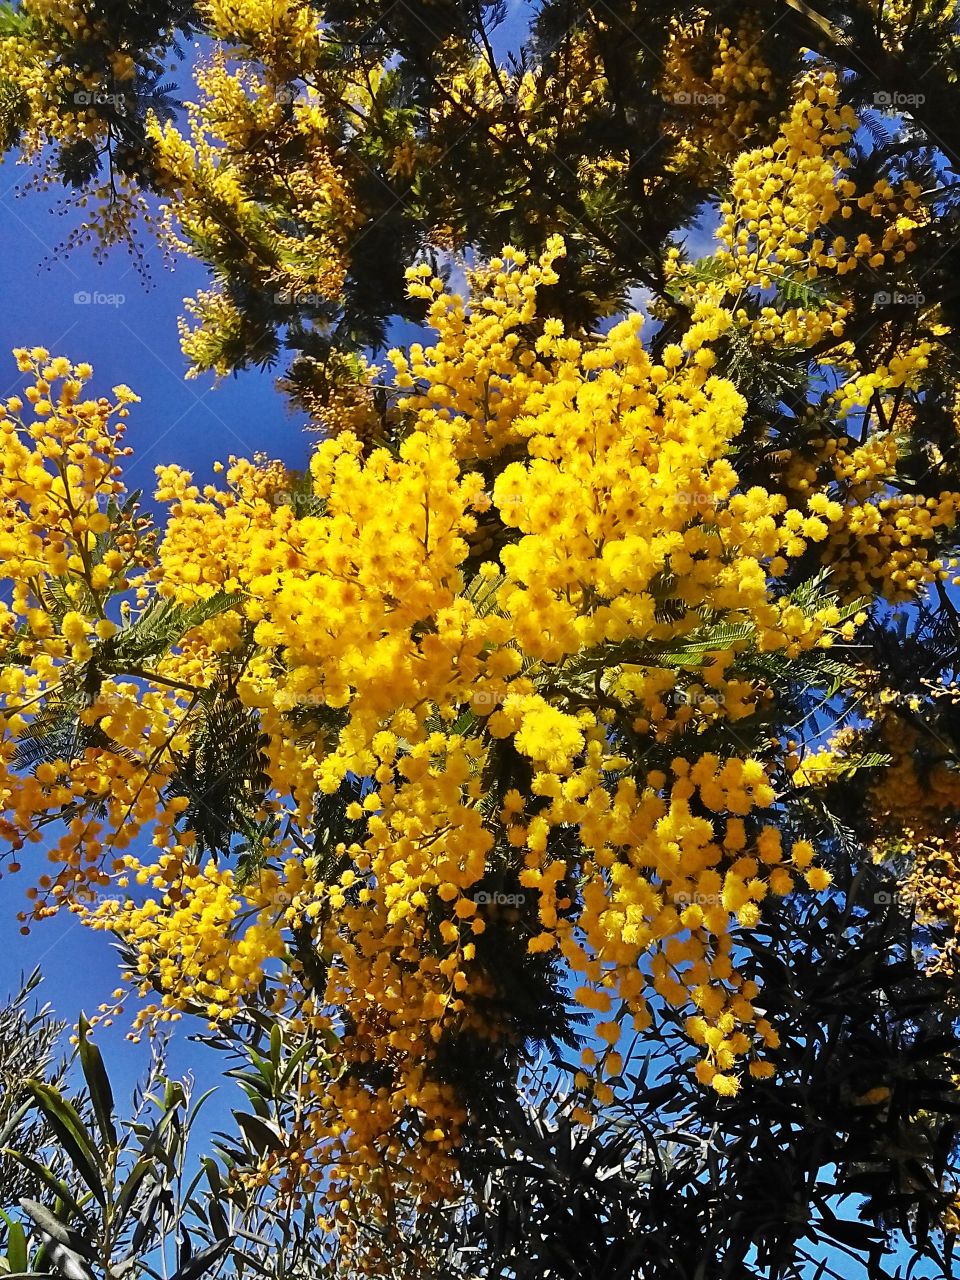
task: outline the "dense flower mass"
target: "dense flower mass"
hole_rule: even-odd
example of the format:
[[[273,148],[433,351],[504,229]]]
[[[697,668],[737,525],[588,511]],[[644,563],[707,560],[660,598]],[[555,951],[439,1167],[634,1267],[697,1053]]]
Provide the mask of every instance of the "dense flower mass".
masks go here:
[[[316,1179],[332,1160],[336,1185],[402,1151],[413,1180],[441,1189],[467,1113],[442,1064],[463,1039],[505,1050],[512,1036],[502,896],[522,924],[516,964],[566,974],[594,1029],[578,1078],[586,1124],[593,1100],[610,1099],[624,1027],[646,1028],[653,1000],[689,1008],[688,1036],[702,1050],[696,1076],[720,1095],[735,1094],[742,1069],[763,1077],[778,1033],[756,1010],[757,986],[737,973],[735,936],[757,924],[765,897],[829,884],[811,845],[780,830],[776,798],[789,777],[776,739],[761,755],[742,752],[739,729],[767,711],[771,692],[751,673],[759,654],[781,653],[787,663],[853,633],[852,615],[827,599],[805,605],[776,593],[769,576],[822,538],[837,506],[814,494],[799,510],[757,486],[740,493],[730,455],[742,425],[743,397],[711,368],[731,313],[702,301],[681,341],[651,358],[634,315],[598,338],[574,338],[542,313],[564,246],[555,240],[536,262],[513,248],[473,275],[469,304],[415,268],[409,288],[428,301],[435,345],[392,354],[405,429],[396,447],[368,448],[349,431],[321,444],[298,486],[273,463],[232,461],[223,488],[200,488],[177,467],[160,468],[158,495],[171,512],[155,553],[125,501],[106,401],[78,401],[85,371],[24,351],[35,424],[10,400],[5,419],[5,576],[15,587],[5,626],[22,659],[4,672],[5,832],[21,844],[56,817],[67,825],[33,896],[37,918],[64,904],[123,941],[133,982],[154,999],[136,1017],[142,1027],[198,1010],[214,1022],[236,1015],[265,982],[315,1030],[339,1035],[338,1070],[318,1077],[309,1110]],[[245,849],[235,870],[216,856],[215,784],[231,735],[250,752],[245,811],[231,814]],[[76,729],[68,729],[68,692],[89,691]],[[153,859],[130,851],[140,829],[152,831]],[[36,743],[53,739],[59,755],[32,768]]]
[[[98,208],[77,235],[113,242],[157,195],[166,251],[199,259],[212,275],[179,322],[190,377],[288,361],[280,385],[321,436],[300,473],[262,455],[219,463],[209,484],[174,463],[157,468],[155,524],[125,486],[127,386],[97,398],[90,368],[36,347],[14,352],[26,388],[0,404],[0,862],[29,881],[22,930],[64,909],[117,944],[124,978],[96,1018],[149,1036],[182,1019],[252,1044],[270,1018],[299,1049],[295,1123],[262,1139],[234,1186],[276,1184],[289,1205],[320,1202],[336,1238],[372,1222],[385,1242],[427,1205],[454,1201],[496,1110],[543,1047],[580,1137],[630,1097],[638,1045],[688,1089],[709,1156],[749,1130],[727,1203],[764,1180],[758,1114],[805,1126],[837,1139],[814,1157],[831,1170],[889,1168],[903,1222],[943,1216],[944,1185],[906,1199],[915,1133],[955,1091],[943,1041],[925,1059],[909,1037],[948,1023],[934,982],[953,980],[960,943],[955,837],[960,798],[956,678],[960,429],[955,236],[960,135],[933,136],[923,93],[894,113],[878,110],[908,78],[912,45],[940,51],[925,69],[931,93],[960,74],[954,5],[853,4],[850,15],[719,6],[541,5],[523,58],[500,60],[483,20],[491,5],[387,6],[374,28],[363,6],[250,0],[100,5],[84,0],[30,0],[0,29],[0,130]],[[183,119],[162,86],[165,54],[200,23],[207,37]],[[796,1232],[815,1180],[793,1151],[787,1232]],[[847,1071],[814,1089],[822,1039]],[[852,31],[883,65],[842,61]],[[710,1204],[708,1166],[677,1163]],[[420,340],[392,348],[398,319],[420,327]],[[908,956],[922,999],[898,984]]]
[[[177,197],[165,208],[171,241],[179,251],[190,252],[198,245],[213,260],[227,260],[238,240],[251,246],[255,274],[278,308],[289,310],[304,298],[320,303],[338,298],[343,283],[345,243],[363,216],[331,154],[331,122],[318,95],[291,98],[276,81],[245,64],[233,70],[222,55],[197,72],[198,102],[190,106],[189,129],[183,135],[173,123],[162,124],[154,114],[147,123],[156,183],[164,193]],[[193,375],[208,369],[227,374],[255,340],[225,289],[202,290],[186,307],[197,323],[180,320],[183,351],[191,362]],[[276,176],[265,190],[266,173],[257,143],[268,132],[302,160],[295,171]]]

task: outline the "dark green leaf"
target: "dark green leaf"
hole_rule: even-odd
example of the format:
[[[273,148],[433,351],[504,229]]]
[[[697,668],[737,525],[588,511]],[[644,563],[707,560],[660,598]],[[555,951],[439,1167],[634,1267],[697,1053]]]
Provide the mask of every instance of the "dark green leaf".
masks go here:
[[[114,1111],[114,1101],[110,1082],[99,1049],[89,1038],[90,1025],[82,1012],[79,1021],[79,1051],[82,1069],[87,1083],[104,1146],[115,1149],[118,1139],[113,1119]]]
[[[57,1135],[73,1162],[78,1173],[102,1205],[106,1205],[106,1194],[100,1170],[101,1164],[97,1149],[75,1108],[52,1086],[40,1081],[28,1081],[27,1085],[51,1127]]]
[[[0,1215],[7,1225],[7,1243],[6,1262],[10,1272],[23,1272],[28,1266],[26,1236],[22,1224],[12,1219],[0,1209]]]
[[[261,1155],[268,1150],[278,1150],[282,1145],[282,1140],[279,1133],[274,1125],[254,1115],[234,1111],[233,1113],[241,1129],[256,1151]]]
[[[217,1242],[189,1258],[170,1278],[170,1280],[197,1280],[216,1265],[229,1246],[229,1241],[225,1239]]]
[[[83,1211],[66,1184],[53,1174],[51,1170],[29,1155],[7,1148],[3,1153],[21,1164],[27,1169],[52,1192],[54,1196],[60,1199],[79,1217],[83,1217]]]

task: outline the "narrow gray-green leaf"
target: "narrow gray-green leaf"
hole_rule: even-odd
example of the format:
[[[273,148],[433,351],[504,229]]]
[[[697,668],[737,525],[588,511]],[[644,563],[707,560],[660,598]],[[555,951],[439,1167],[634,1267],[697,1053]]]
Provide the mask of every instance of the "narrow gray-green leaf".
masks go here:
[[[28,1266],[26,1234],[21,1223],[10,1218],[7,1214],[0,1211],[0,1213],[7,1225],[7,1243],[6,1262],[10,1272],[24,1271]]]
[[[217,1092],[216,1087],[212,1087],[204,1092],[198,1099],[189,1112],[187,1119],[186,1127],[188,1131],[191,1129],[199,1112],[208,1099]]]
[[[62,1143],[80,1175],[101,1204],[106,1206],[106,1195],[101,1174],[101,1162],[96,1146],[75,1109],[57,1090],[41,1081],[28,1081],[27,1085],[48,1122]]]
[[[25,1198],[19,1202],[22,1208],[41,1231],[53,1241],[92,1261],[95,1255],[91,1247],[78,1232],[74,1231],[49,1208],[31,1199]]]
[[[110,1083],[99,1048],[89,1039],[90,1024],[82,1012],[79,1021],[79,1051],[82,1070],[86,1080],[101,1136],[106,1147],[115,1148],[118,1140],[113,1120],[114,1110],[114,1100]]]
[[[229,1244],[229,1240],[220,1240],[189,1258],[172,1276],[169,1280],[198,1280],[208,1271],[212,1269],[224,1254]]]
[[[3,1154],[19,1163],[28,1170],[39,1180],[57,1197],[63,1200],[70,1209],[79,1217],[83,1217],[83,1210],[65,1183],[57,1177],[46,1167],[29,1155],[5,1147]]]
[[[234,1111],[233,1113],[244,1135],[253,1146],[257,1153],[261,1155],[268,1150],[278,1150],[282,1145],[282,1138],[275,1126],[258,1116]]]
[[[97,1280],[93,1272],[82,1257],[69,1247],[54,1241],[48,1245],[49,1255],[55,1269],[68,1280]]]
[[[126,1178],[117,1197],[116,1206],[116,1219],[117,1227],[121,1226],[130,1210],[146,1176],[150,1173],[153,1167],[153,1161],[148,1157],[142,1157],[136,1163]]]

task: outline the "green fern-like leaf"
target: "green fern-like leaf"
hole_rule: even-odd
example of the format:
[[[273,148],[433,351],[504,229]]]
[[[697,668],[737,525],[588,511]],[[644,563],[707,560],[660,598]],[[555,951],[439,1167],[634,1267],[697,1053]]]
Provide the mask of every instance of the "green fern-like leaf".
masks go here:
[[[166,653],[191,630],[209,620],[236,607],[243,597],[234,593],[218,592],[191,605],[184,605],[165,598],[154,597],[132,625],[126,628],[112,639],[110,653],[111,663],[119,669],[125,664],[138,664]]]

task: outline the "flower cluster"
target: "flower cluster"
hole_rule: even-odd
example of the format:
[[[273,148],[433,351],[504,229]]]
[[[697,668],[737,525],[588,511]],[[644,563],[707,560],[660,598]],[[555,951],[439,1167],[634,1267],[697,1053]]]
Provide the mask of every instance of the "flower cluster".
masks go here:
[[[776,137],[763,146],[737,154],[731,165],[729,190],[721,203],[720,248],[715,261],[726,292],[740,299],[735,320],[759,343],[812,347],[828,336],[842,337],[852,304],[838,292],[840,279],[863,268],[879,269],[888,263],[901,264],[916,247],[927,214],[919,203],[920,186],[906,179],[897,190],[885,177],[874,180],[871,190],[859,192],[856,182],[847,175],[854,163],[854,136],[859,120],[853,108],[842,102],[836,74],[829,71],[809,76],[801,83]],[[668,261],[668,271],[682,281],[692,270],[674,254]],[[795,300],[792,306],[777,306],[764,295],[772,288]],[[698,282],[692,274],[694,291],[709,292],[711,284]],[[855,235],[843,232],[853,221],[864,228]]]
[[[160,799],[172,768],[156,749],[172,726],[175,700],[170,689],[143,690],[138,680],[118,678],[113,662],[120,626],[107,608],[119,598],[130,617],[129,596],[140,589],[154,560],[153,542],[121,484],[124,420],[137,397],[125,386],[114,387],[114,401],[83,395],[92,370],[36,348],[15,352],[20,370],[33,378],[23,397],[10,397],[0,408],[0,572],[9,592],[0,609],[0,627],[7,660],[0,673],[3,737],[0,746],[0,794],[3,806],[2,832],[14,851],[44,842],[45,828],[60,829],[58,841],[47,850],[52,873],[40,875],[31,893],[35,918],[51,913],[63,904],[82,910],[125,866],[125,851],[136,833],[149,824],[173,825],[177,805]]]
[[[240,241],[251,248],[255,283],[282,309],[308,297],[320,303],[338,298],[346,269],[344,250],[349,233],[363,220],[331,152],[330,123],[317,95],[300,95],[292,102],[283,92],[276,64],[270,74],[248,60],[231,70],[223,54],[216,54],[211,63],[196,72],[200,101],[190,105],[188,133],[151,117],[148,126],[156,182],[172,199],[166,207],[167,226],[174,246],[186,253],[202,252],[207,261],[227,263]],[[197,324],[181,321],[181,341],[194,375],[210,369],[224,375],[248,356],[256,340],[248,322],[222,287],[201,291],[187,306]],[[290,172],[278,173],[267,187],[256,140],[269,132],[302,159]]]
[[[689,1035],[702,1054],[697,1077],[721,1095],[735,1094],[741,1068],[764,1077],[777,1036],[733,962],[736,934],[757,924],[765,897],[830,883],[805,842],[784,842],[776,817],[776,792],[788,777],[780,751],[743,752],[743,733],[771,695],[752,672],[758,654],[778,652],[788,661],[850,633],[853,623],[830,601],[808,609],[771,591],[769,576],[824,536],[833,505],[812,500],[800,511],[759,487],[740,494],[728,454],[742,427],[744,399],[711,369],[732,315],[703,301],[681,341],[652,359],[633,316],[598,338],[573,337],[539,311],[564,245],[554,239],[537,262],[510,248],[475,276],[469,305],[414,269],[411,292],[429,299],[436,344],[392,357],[408,429],[395,449],[367,447],[348,431],[319,445],[310,466],[310,508],[275,501],[289,481],[275,463],[233,461],[224,488],[200,488],[178,467],[160,468],[158,496],[171,506],[168,525],[126,627],[95,615],[120,568],[89,540],[114,536],[101,489],[119,485],[98,405],[75,411],[98,434],[83,508],[70,462],[63,462],[70,534],[52,567],[38,571],[16,539],[4,550],[5,571],[18,582],[17,610],[40,627],[75,681],[110,672],[104,696],[82,712],[91,744],[8,784],[7,830],[24,840],[41,814],[70,820],[34,914],[63,902],[123,940],[133,981],[151,1001],[137,1018],[142,1027],[194,1010],[217,1023],[268,985],[316,1033],[340,1036],[337,1073],[318,1073],[308,1106],[314,1154],[306,1180],[361,1188],[365,1169],[402,1156],[413,1185],[443,1189],[469,1111],[442,1067],[455,1041],[472,1038],[481,1053],[504,1054],[515,1033],[502,954],[509,938],[518,965],[569,973],[596,1029],[577,1078],[583,1119],[612,1095],[625,1025],[642,1031],[659,1001],[690,1008]],[[242,874],[203,853],[204,795],[178,786],[177,761],[188,760],[195,788],[219,723],[254,724],[259,790],[252,784]],[[129,657],[151,607],[186,610],[180,636],[147,668]],[[43,378],[35,407],[45,418],[39,457],[78,454],[71,416],[52,414]],[[65,574],[77,608],[50,618],[37,572]],[[45,678],[8,690],[49,707],[52,654],[37,658]],[[472,543],[481,514],[495,521],[499,551],[485,559]],[[5,716],[5,757],[12,765],[31,723]],[[152,826],[155,857],[132,855],[129,839],[141,826]],[[29,450],[6,472],[21,486],[40,474]],[[327,844],[316,842],[317,812],[336,812]],[[507,885],[517,903],[512,925],[496,895]],[[84,877],[108,891],[90,905],[81,890]],[[94,814],[108,791],[106,823]]]
[[[744,14],[735,29],[708,30],[703,12],[694,21],[673,21],[665,56],[666,69],[661,86],[666,100],[673,103],[681,120],[668,126],[676,138],[675,167],[701,172],[742,151],[767,122],[775,88],[773,72],[764,59],[762,47],[763,26],[755,14]]]

